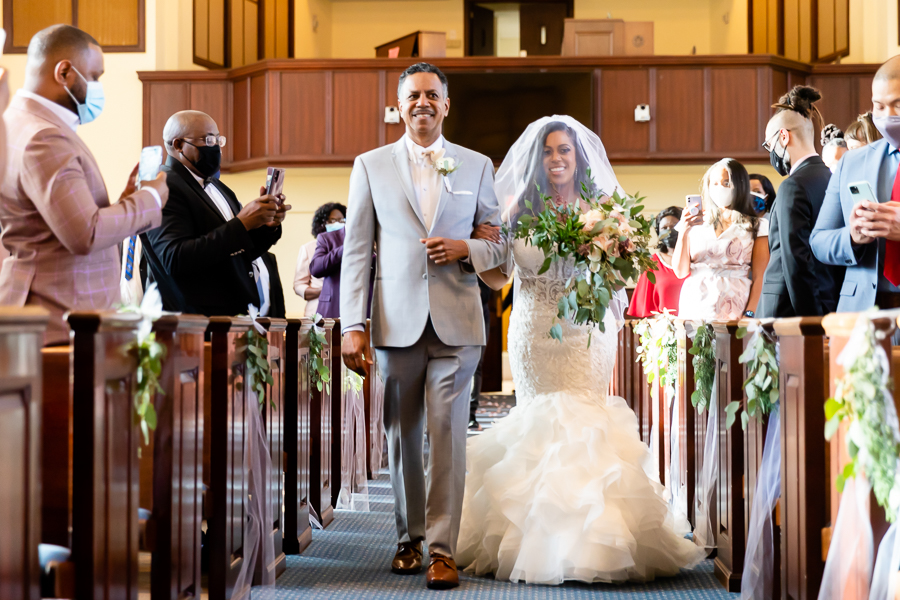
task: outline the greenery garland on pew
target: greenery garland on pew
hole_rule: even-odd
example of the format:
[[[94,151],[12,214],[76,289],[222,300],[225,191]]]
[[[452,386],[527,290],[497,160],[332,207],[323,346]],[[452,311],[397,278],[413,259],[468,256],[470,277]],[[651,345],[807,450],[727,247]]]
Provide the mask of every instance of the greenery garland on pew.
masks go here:
[[[692,361],[694,372],[695,389],[691,395],[691,403],[701,414],[709,408],[715,377],[715,354],[713,343],[715,337],[712,325],[708,323],[698,322],[695,329],[695,333],[689,353],[693,356]]]
[[[260,411],[264,407],[266,391],[266,385],[273,385],[274,381],[271,372],[271,366],[268,359],[268,345],[267,335],[257,332],[254,325],[248,329],[247,333],[243,336],[247,351],[246,370],[246,377],[251,389],[257,393]],[[277,408],[276,404],[270,399],[273,408]]]
[[[761,422],[774,408],[779,398],[779,366],[776,359],[776,344],[758,324],[752,342],[739,357],[739,363],[747,365],[748,377],[743,385],[747,399],[746,410],[741,413],[742,429],[746,430],[750,417],[755,418]],[[726,406],[726,428],[731,428],[736,418],[736,414],[742,403],[734,400]],[[748,328],[739,328],[736,333],[737,339],[743,339],[748,332]]]
[[[647,319],[642,319],[635,324],[634,330],[639,336],[641,345],[636,349],[649,385],[654,383],[658,371],[661,385],[664,389],[673,391],[677,378],[677,369],[668,367],[677,365],[677,336],[674,320],[674,316],[667,308],[664,312]]]
[[[872,485],[878,504],[884,508],[888,521],[893,522],[898,518],[890,498],[900,492],[895,489],[900,442],[896,438],[885,407],[888,402],[894,402],[890,397],[891,381],[885,368],[886,357],[879,358],[875,353],[880,350],[878,337],[885,334],[876,331],[873,322],[867,317],[861,315],[859,319],[866,319],[863,343],[857,348],[858,354],[845,368],[844,377],[838,381],[834,397],[827,400],[824,407],[826,416],[825,437],[830,441],[844,420],[848,420],[850,424],[847,437],[848,452],[851,459],[836,480],[837,490],[842,493],[846,480],[860,472],[864,473]],[[855,341],[852,336],[848,346]]]
[[[310,363],[312,367],[311,378],[316,387],[319,392],[325,391],[326,394],[330,393],[331,374],[329,366],[322,357],[323,349],[327,341],[326,336],[326,330],[318,324],[324,320],[320,314],[316,313],[313,319],[314,324],[309,333]]]

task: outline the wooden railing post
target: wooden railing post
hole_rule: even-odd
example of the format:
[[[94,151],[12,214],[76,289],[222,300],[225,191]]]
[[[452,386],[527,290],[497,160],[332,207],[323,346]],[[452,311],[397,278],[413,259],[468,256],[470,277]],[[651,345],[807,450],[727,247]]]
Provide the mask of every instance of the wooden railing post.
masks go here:
[[[340,319],[335,319],[333,323],[332,338],[332,347],[330,368],[332,377],[331,396],[331,501],[332,508],[337,506],[341,488],[341,472],[343,435],[348,434],[344,425],[343,396],[343,363],[341,349],[342,337]]]
[[[45,310],[34,307],[15,308],[3,306],[0,310],[0,479],[3,483],[0,491],[0,597],[12,600],[38,600],[40,596],[40,572],[38,553],[41,532],[40,455],[41,434],[42,370],[41,346],[49,315]]]
[[[209,320],[205,317],[190,315],[163,315],[154,324],[155,339],[167,349],[159,382],[165,393],[156,397],[157,428],[153,434],[153,447],[145,447],[142,461],[150,459],[152,478],[152,507],[152,516],[147,528],[147,538],[152,552],[151,565],[151,596],[154,600],[199,597],[201,590],[202,459],[204,422],[203,417],[204,361],[203,336]]]
[[[714,522],[717,530],[717,553],[715,561],[715,575],[729,592],[739,591],[745,552],[745,530],[744,503],[742,498],[744,469],[744,445],[740,418],[729,428],[725,427],[726,415],[725,408],[731,401],[743,401],[743,369],[738,360],[742,352],[742,344],[735,334],[738,328],[737,321],[713,322],[716,339],[716,356],[719,430],[717,504],[717,518]]]
[[[677,354],[677,396],[675,400],[679,405],[679,421],[673,424],[673,429],[679,437],[679,462],[686,491],[687,516],[692,527],[696,525],[694,510],[696,491],[696,479],[699,475],[700,467],[698,460],[702,455],[702,444],[697,447],[697,421],[695,416],[697,412],[694,408],[690,399],[695,387],[693,357],[689,352],[692,346],[693,324],[681,320],[676,320]]]
[[[209,468],[205,470],[204,479],[208,475],[207,514],[209,557],[209,571],[208,584],[210,600],[242,600],[248,597],[250,588],[235,591],[234,586],[241,569],[244,555],[243,538],[248,482],[243,466],[244,440],[247,434],[246,419],[246,352],[242,338],[252,325],[249,317],[211,317],[208,328],[211,338],[210,346],[209,393],[204,399],[204,423],[208,425],[209,434],[204,436],[209,440],[203,449]]]
[[[263,565],[263,553],[259,552],[254,577],[254,584],[262,583],[263,570],[272,572],[276,578],[286,570],[286,558],[283,548],[283,540],[285,536],[284,521],[282,512],[283,496],[284,451],[283,418],[285,403],[285,334],[287,323],[286,319],[261,318],[257,321],[267,330],[268,357],[273,383],[266,388],[266,399],[260,409],[269,447],[271,470],[268,477],[267,502],[273,521],[268,528],[267,535],[274,547],[274,563],[267,565]]]
[[[285,458],[284,503],[284,529],[283,550],[285,554],[299,554],[311,544],[312,536],[309,521],[310,471],[310,400],[311,396],[309,372],[309,336],[313,323],[307,319],[288,319],[285,340],[285,396],[283,418]]]
[[[312,397],[310,415],[310,506],[318,516],[323,527],[327,527],[334,519],[332,503],[331,458],[332,402],[331,395],[325,393],[324,387],[321,392],[311,385]],[[326,344],[322,351],[322,359],[330,366],[332,359],[332,347],[334,320],[326,319],[322,325],[325,330]],[[331,386],[341,385],[333,371]]]
[[[828,387],[828,367],[825,352],[825,331],[820,317],[778,319],[774,325],[780,348],[781,480],[780,518],[781,522],[781,598],[795,600],[814,600],[818,595],[824,564],[822,556],[822,531],[829,523],[827,496],[827,444],[824,436],[825,414],[823,409]]]
[[[137,450],[141,435],[133,420],[133,396],[135,381],[135,362],[123,349],[136,339],[136,329],[141,317],[136,314],[72,312],[67,316],[73,339],[73,399],[72,422],[73,435],[72,560],[74,564],[76,598],[136,598],[138,582],[138,518],[139,474]]]

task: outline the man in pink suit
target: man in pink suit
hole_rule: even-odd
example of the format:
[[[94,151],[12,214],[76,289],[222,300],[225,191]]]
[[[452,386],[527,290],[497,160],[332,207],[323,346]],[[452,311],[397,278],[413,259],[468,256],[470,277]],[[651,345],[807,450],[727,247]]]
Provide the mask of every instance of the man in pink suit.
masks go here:
[[[29,43],[25,83],[3,115],[7,132],[8,168],[0,188],[0,224],[2,244],[10,253],[0,268],[0,304],[20,306],[33,303],[47,308],[52,314],[45,341],[49,344],[68,341],[68,330],[62,316],[69,310],[108,310],[119,302],[120,259],[117,245],[131,236],[160,225],[161,209],[169,196],[164,173],[135,192],[136,167],[125,190],[114,205],[110,203],[100,170],[90,151],[76,133],[77,126],[92,121],[102,110],[104,99],[99,77],[103,74],[103,55],[99,45],[90,35],[69,25],[54,25],[37,33]]]

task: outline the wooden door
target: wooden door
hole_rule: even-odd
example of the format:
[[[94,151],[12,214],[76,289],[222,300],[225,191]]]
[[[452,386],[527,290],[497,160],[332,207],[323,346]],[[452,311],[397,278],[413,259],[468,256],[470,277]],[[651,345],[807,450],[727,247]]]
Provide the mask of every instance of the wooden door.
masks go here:
[[[567,5],[563,3],[531,3],[520,5],[520,49],[527,51],[527,56],[557,56],[561,54],[565,19],[567,15]]]
[[[495,52],[494,37],[495,39],[494,22],[494,12],[490,9],[475,5],[469,7],[469,41],[468,56],[494,56]]]

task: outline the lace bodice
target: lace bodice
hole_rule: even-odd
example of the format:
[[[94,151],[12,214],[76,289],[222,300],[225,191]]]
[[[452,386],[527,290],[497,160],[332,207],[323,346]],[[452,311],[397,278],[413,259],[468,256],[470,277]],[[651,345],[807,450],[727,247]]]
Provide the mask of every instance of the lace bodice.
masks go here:
[[[537,275],[544,261],[543,251],[516,239],[513,245],[513,254],[519,286],[510,321],[508,344],[513,379],[516,385],[517,402],[527,402],[541,394],[560,392],[590,396],[597,399],[605,399],[614,363],[617,340],[617,328],[611,313],[607,312],[605,323],[606,333],[594,329],[588,348],[589,328],[567,321],[562,324],[563,334],[562,343],[548,336],[557,313],[557,303],[565,288],[566,281],[574,272],[573,262],[553,262],[547,272]]]

